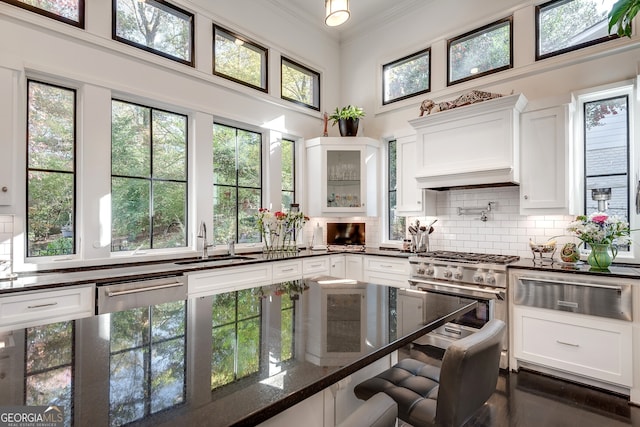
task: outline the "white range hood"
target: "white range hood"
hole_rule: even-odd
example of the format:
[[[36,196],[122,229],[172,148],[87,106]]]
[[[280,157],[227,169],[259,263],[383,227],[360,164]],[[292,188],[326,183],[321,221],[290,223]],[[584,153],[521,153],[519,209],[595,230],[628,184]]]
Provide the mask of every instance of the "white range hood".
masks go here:
[[[524,95],[516,94],[439,112],[408,121],[416,130],[417,171],[416,178],[418,187],[432,189],[447,189],[457,187],[477,187],[519,184],[519,116],[528,102]]]

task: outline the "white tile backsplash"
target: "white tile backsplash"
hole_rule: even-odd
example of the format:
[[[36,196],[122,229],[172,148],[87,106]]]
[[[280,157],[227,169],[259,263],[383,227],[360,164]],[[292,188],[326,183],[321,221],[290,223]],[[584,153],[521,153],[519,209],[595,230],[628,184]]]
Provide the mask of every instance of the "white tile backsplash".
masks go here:
[[[12,260],[12,243],[14,227],[14,219],[13,215],[0,215],[0,277],[6,277],[11,271],[10,267]]]

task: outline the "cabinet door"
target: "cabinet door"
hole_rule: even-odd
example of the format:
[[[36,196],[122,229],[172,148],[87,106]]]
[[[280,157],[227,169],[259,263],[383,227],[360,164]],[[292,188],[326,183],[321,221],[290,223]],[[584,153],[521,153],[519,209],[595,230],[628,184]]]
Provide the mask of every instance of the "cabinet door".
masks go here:
[[[324,166],[322,180],[326,191],[323,198],[324,208],[326,212],[338,211],[343,212],[365,212],[365,206],[366,166],[364,162],[364,153],[361,147],[327,147],[323,152]]]
[[[346,254],[345,257],[345,278],[361,281],[363,280],[363,260],[361,255],[351,254]]]
[[[332,255],[330,258],[330,272],[331,276],[338,278],[346,278],[346,260],[345,255]]]
[[[415,178],[417,166],[417,147],[415,134],[407,137],[397,138],[396,143],[396,191],[397,198],[396,215],[408,215],[412,214],[419,215],[423,214],[423,190],[418,188],[418,184]]]
[[[3,131],[0,137],[0,146],[2,146],[2,152],[0,156],[0,206],[7,205],[12,205],[15,191],[13,179],[15,157],[13,154],[14,146],[15,116],[16,114],[14,90],[16,77],[14,71],[0,67],[0,100],[0,127]]]
[[[525,113],[521,115],[521,161],[520,210],[522,215],[549,214],[571,214],[574,206],[571,200],[570,187],[572,176],[571,169],[571,124],[569,110],[569,106],[564,105]]]

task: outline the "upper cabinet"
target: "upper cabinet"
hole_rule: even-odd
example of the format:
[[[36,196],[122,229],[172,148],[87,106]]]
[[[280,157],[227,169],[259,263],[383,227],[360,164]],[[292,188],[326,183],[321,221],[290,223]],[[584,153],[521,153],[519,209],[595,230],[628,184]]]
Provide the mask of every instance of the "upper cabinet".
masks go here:
[[[416,178],[417,162],[417,150],[416,135],[414,134],[409,136],[397,137],[396,143],[396,216],[407,216],[436,215],[435,192],[419,188]]]
[[[520,199],[520,214],[525,215],[556,214],[575,214],[575,210],[578,204],[575,199],[576,195],[573,186],[576,175],[573,169],[572,118],[571,103],[559,106],[523,113],[521,117],[521,168]]]
[[[409,121],[417,133],[416,157],[417,161],[416,179],[420,188],[442,189],[463,186],[490,185],[519,182],[519,131],[520,113],[527,104],[527,100],[522,93],[498,98],[435,113]]]
[[[0,67],[0,99],[8,101],[6,102],[0,102],[0,127],[3,131],[0,137],[0,145],[2,148],[2,154],[0,157],[0,206],[7,206],[13,204],[13,195],[15,191],[13,178],[15,158],[13,153],[14,141],[14,131],[17,127],[15,122],[18,109],[16,102],[16,97],[13,89],[16,87],[17,73],[15,71]]]
[[[322,137],[306,141],[307,167],[307,201],[305,210],[312,216],[362,215],[375,216],[377,212],[376,172],[378,168],[378,161],[379,141],[365,137]]]

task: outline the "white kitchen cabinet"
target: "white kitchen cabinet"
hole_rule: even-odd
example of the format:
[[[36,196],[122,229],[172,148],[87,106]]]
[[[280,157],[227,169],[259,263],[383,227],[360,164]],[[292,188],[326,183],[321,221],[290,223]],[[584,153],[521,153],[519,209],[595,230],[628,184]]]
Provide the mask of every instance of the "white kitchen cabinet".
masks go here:
[[[338,278],[346,278],[346,257],[343,253],[338,255],[330,255],[330,276]]]
[[[289,260],[285,261],[279,261],[273,263],[272,279],[273,283],[277,283],[301,279],[303,276],[303,265],[301,260]]]
[[[358,254],[345,254],[345,278],[350,279],[361,281],[363,280],[363,259],[362,255]]]
[[[523,362],[574,375],[573,379],[589,378],[627,388],[633,385],[632,322],[630,322],[523,306],[513,306],[514,316],[512,326],[513,348],[514,356],[521,367]]]
[[[577,175],[574,170],[574,162],[572,134],[572,108],[570,104],[528,112],[521,114],[521,169],[520,194],[520,214],[525,215],[564,214],[574,214],[578,204],[573,189]]]
[[[417,162],[417,146],[415,134],[409,136],[399,137],[396,140],[396,216],[436,216],[436,192],[419,188],[416,178]]]
[[[305,258],[302,260],[303,264],[303,276],[304,278],[323,275],[331,275],[330,260],[331,256],[315,256],[317,257]]]
[[[379,256],[365,256],[363,268],[364,270],[363,281],[370,283],[405,288],[409,288],[410,267],[408,259],[404,258],[387,257]]]
[[[51,323],[72,320],[95,315],[95,284],[65,287],[61,289],[30,291],[0,297],[0,332],[10,331],[15,329],[41,325],[47,323]]]
[[[188,296],[193,297],[206,296],[261,286],[273,284],[273,268],[272,263],[266,262],[265,263],[253,264],[234,267],[228,267],[199,272],[186,273],[188,290]],[[284,280],[278,280],[279,283]]]
[[[20,110],[17,105],[18,99],[15,92],[18,85],[18,72],[10,69],[0,67],[0,103],[0,128],[3,132],[0,136],[0,145],[1,149],[0,162],[0,206],[7,206],[13,204],[13,195],[15,194],[14,177],[14,164],[16,160],[14,153],[14,133],[17,128],[17,115]]]
[[[323,137],[312,139],[306,142],[307,166],[307,192],[306,209],[308,214],[312,216],[341,216],[347,214],[375,216],[377,212],[376,174],[378,169],[378,158],[379,142],[371,138],[361,137]]]

